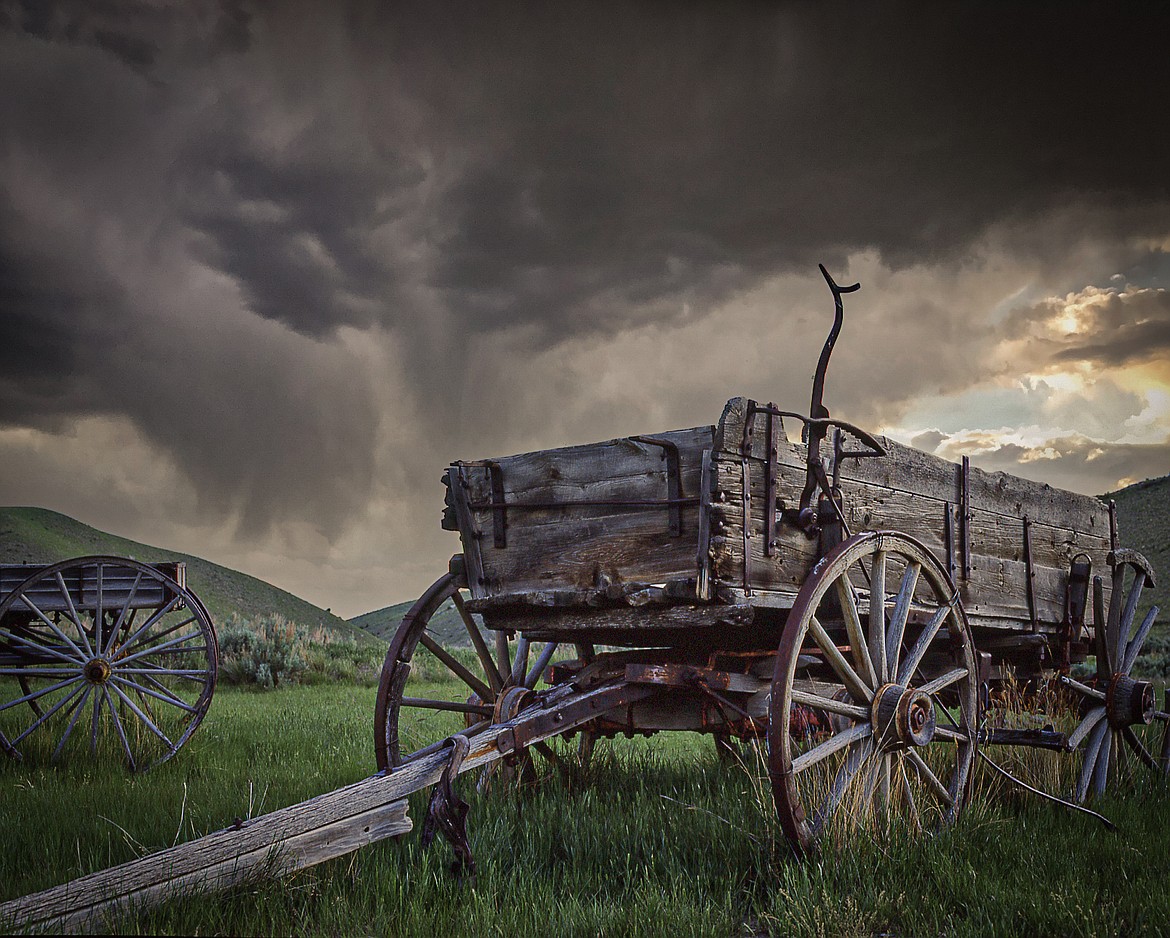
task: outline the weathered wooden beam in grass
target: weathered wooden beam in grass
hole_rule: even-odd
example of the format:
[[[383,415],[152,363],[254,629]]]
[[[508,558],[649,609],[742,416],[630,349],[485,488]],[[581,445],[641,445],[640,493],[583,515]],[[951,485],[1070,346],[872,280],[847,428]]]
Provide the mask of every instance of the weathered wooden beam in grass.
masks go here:
[[[291,873],[351,852],[372,842],[411,831],[405,798],[438,782],[450,761],[451,747],[441,742],[388,774],[379,774],[309,800],[76,880],[0,904],[0,934],[13,930],[75,932],[106,927],[113,917],[181,896],[218,891],[254,879]],[[604,713],[616,703],[614,683],[579,692],[566,685],[551,692],[542,705],[530,707],[508,723],[493,725],[471,737],[459,774],[485,766],[518,746],[518,733],[526,746],[559,734]],[[622,700],[635,700],[652,693],[652,688],[624,689]]]
[[[255,879],[288,874],[349,853],[362,846],[412,830],[405,798],[437,781],[448,761],[448,749],[443,749],[405,766],[391,775],[376,775],[312,799],[76,880],[0,904],[0,930],[79,931],[106,927],[113,917],[181,896],[218,891]],[[477,735],[461,770],[474,768],[494,758],[497,726]]]

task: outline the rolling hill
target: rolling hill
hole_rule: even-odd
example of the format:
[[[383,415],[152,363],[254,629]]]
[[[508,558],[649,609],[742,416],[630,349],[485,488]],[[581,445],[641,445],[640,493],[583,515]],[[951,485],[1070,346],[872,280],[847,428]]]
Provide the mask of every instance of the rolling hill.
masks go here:
[[[413,605],[414,599],[369,612],[348,620],[352,624],[389,643],[400,625],[404,616]],[[434,634],[438,634],[444,644],[452,647],[471,646],[471,640],[454,605],[448,600],[440,608],[430,621],[430,631]]]
[[[105,554],[130,557],[145,562],[177,560],[187,563],[187,584],[208,608],[215,623],[223,623],[234,612],[248,620],[274,612],[305,627],[321,626],[366,640],[369,633],[355,627],[338,616],[256,578],[191,555],[143,544],[107,533],[83,524],[65,515],[42,508],[10,507],[0,509],[0,563],[49,563],[82,555]]]
[[[1146,587],[1139,608],[1139,620],[1153,604],[1159,605],[1158,629],[1165,630],[1170,623],[1170,475],[1133,484],[1124,489],[1102,496],[1105,501],[1112,499],[1117,505],[1119,536],[1122,545],[1140,551],[1150,562],[1157,576],[1156,588]]]

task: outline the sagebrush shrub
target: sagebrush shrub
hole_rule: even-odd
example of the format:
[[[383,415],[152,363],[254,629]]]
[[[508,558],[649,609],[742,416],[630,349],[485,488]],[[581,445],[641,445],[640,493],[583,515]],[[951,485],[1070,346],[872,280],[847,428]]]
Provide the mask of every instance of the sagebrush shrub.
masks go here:
[[[339,681],[370,683],[377,680],[381,662],[381,651],[377,648],[359,648],[357,639],[319,626],[307,628],[290,621],[279,614],[269,614],[251,621],[234,613],[218,631],[220,651],[220,679],[228,684],[251,685],[268,689],[287,684]]]

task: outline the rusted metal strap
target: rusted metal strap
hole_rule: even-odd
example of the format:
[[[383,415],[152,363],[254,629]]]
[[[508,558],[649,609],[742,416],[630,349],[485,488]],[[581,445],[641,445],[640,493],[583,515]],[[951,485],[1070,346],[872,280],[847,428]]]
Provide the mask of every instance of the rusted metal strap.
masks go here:
[[[639,436],[631,438],[643,443],[661,448],[666,462],[667,490],[667,504],[669,508],[669,522],[671,535],[679,538],[682,534],[682,509],[683,499],[681,477],[681,462],[678,446],[673,442],[652,437]],[[688,499],[687,503],[698,504],[699,498]]]
[[[961,469],[960,514],[960,552],[962,576],[965,580],[970,578],[971,570],[971,554],[970,531],[971,508],[970,503],[970,461],[968,456],[963,456]]]
[[[488,461],[484,464],[488,472],[491,492],[491,506],[493,513],[493,539],[494,547],[499,549],[506,547],[507,509],[505,505],[505,496],[501,468],[497,462]]]
[[[775,534],[776,520],[778,477],[778,462],[777,423],[782,419],[774,414],[775,404],[770,402],[766,416],[766,431],[767,437],[765,475],[764,536],[764,553],[768,558],[775,554],[777,546]]]
[[[752,523],[751,510],[751,477],[749,461],[747,457],[741,457],[742,479],[742,521],[743,563],[743,590],[746,595],[751,596],[751,527]]]
[[[944,534],[946,561],[947,572],[953,584],[955,577],[955,561],[953,519],[954,506],[949,502],[945,502]]]
[[[1025,515],[1023,521],[1023,547],[1025,563],[1025,583],[1026,599],[1031,629],[1032,633],[1038,631],[1038,623],[1036,609],[1035,586],[1034,582],[1035,574],[1031,545],[1031,520]]]
[[[456,735],[445,741],[452,746],[450,758],[432,794],[422,828],[421,843],[427,848],[439,833],[452,845],[455,857],[450,870],[461,881],[467,877],[474,877],[476,869],[475,861],[467,838],[466,821],[469,805],[459,797],[454,788],[454,781],[470,748],[470,742],[466,736]]]

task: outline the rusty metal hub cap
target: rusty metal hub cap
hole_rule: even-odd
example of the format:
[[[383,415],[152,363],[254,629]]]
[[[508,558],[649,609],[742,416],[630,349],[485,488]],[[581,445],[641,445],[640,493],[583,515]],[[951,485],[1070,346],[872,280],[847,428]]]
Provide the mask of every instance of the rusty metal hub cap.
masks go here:
[[[112,669],[108,661],[103,658],[94,658],[87,662],[83,668],[83,673],[86,680],[95,685],[100,685],[106,683],[109,679],[112,673]]]
[[[934,702],[929,695],[917,689],[891,683],[881,686],[875,694],[871,709],[872,721],[877,742],[882,750],[889,751],[925,746],[931,742],[935,735],[936,721]]]
[[[500,693],[495,701],[493,719],[496,724],[504,723],[514,718],[526,707],[536,700],[535,692],[523,686],[513,686]]]
[[[1106,692],[1106,713],[1109,724],[1113,729],[1118,730],[1135,724],[1148,725],[1153,721],[1156,710],[1155,695],[1152,683],[1134,679],[1125,674],[1118,673],[1111,677]]]

